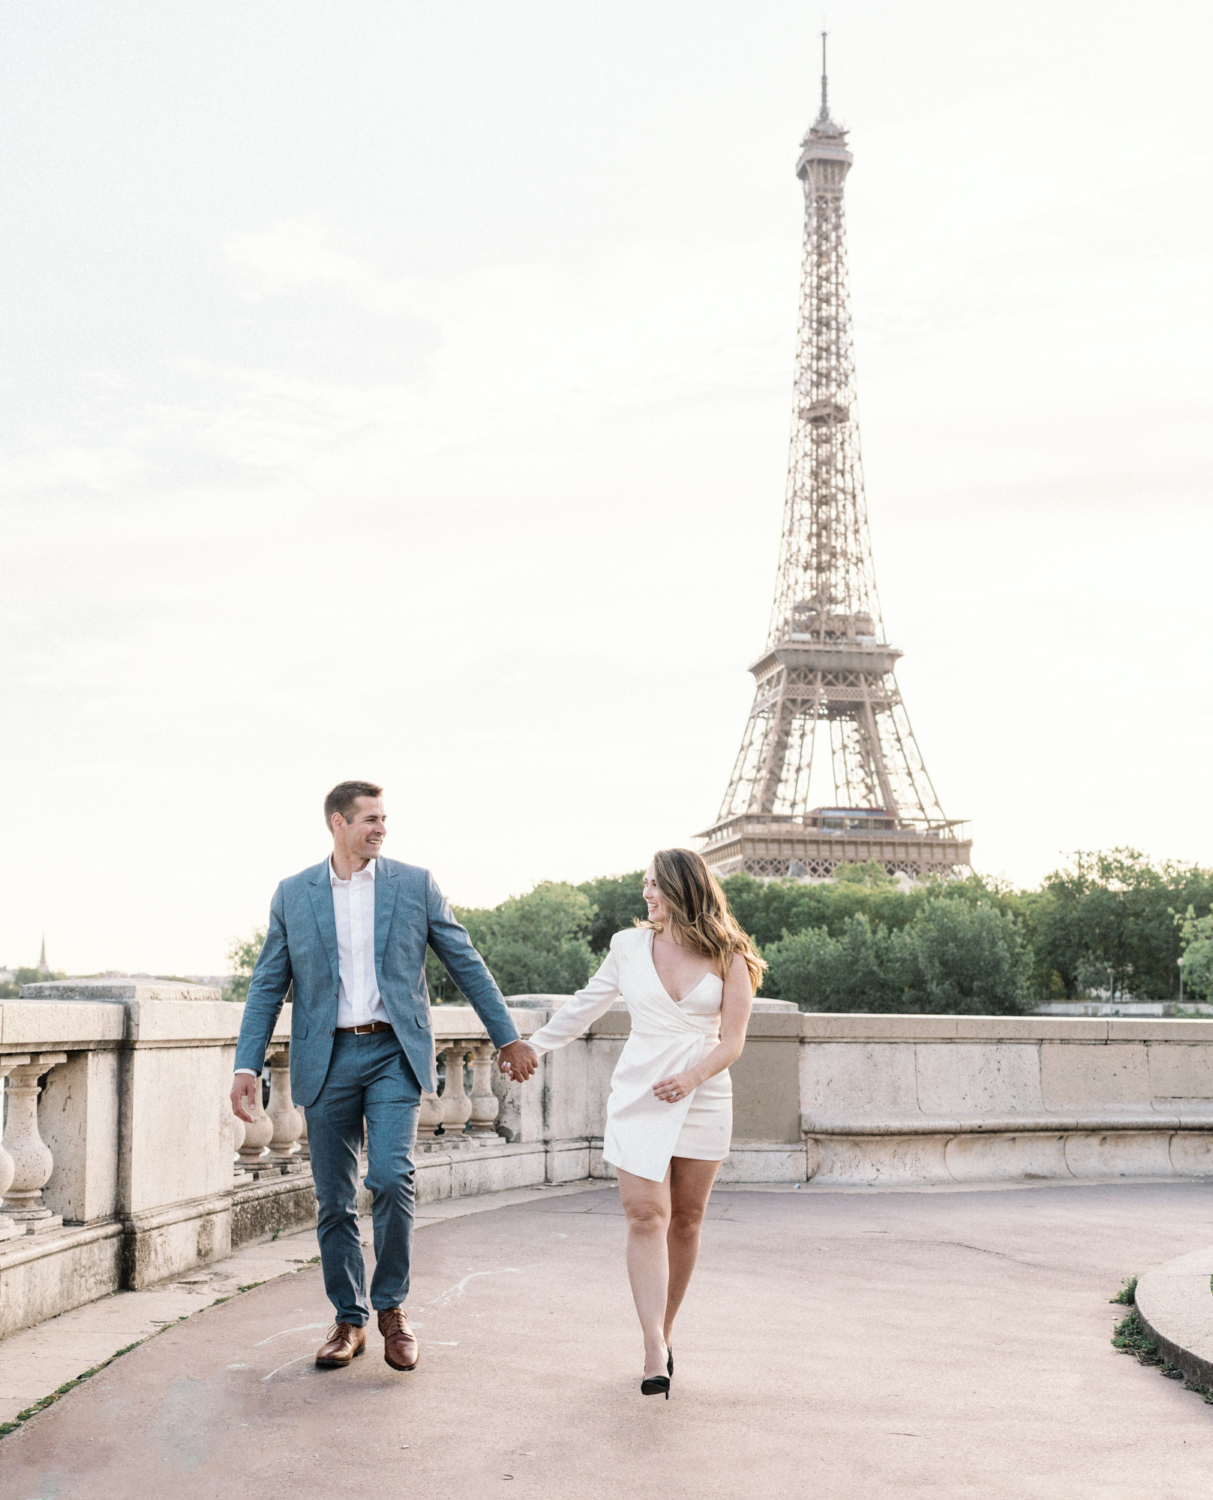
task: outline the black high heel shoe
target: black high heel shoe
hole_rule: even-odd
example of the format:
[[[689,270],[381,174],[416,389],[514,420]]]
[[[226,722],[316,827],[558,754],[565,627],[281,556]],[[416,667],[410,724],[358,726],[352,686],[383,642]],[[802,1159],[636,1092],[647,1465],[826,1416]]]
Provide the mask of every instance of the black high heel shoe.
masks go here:
[[[649,1395],[664,1394],[666,1400],[669,1400],[670,1386],[670,1377],[662,1375],[657,1376],[647,1376],[642,1379],[641,1386],[642,1395]]]

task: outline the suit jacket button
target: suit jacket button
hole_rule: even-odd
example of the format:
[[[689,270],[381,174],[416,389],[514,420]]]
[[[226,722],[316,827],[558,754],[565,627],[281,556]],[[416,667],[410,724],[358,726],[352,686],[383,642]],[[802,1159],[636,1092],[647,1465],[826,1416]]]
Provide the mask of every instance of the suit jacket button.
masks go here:
[[[330,1031],[330,1035],[331,1037],[335,1035],[335,1029],[331,1029]]]

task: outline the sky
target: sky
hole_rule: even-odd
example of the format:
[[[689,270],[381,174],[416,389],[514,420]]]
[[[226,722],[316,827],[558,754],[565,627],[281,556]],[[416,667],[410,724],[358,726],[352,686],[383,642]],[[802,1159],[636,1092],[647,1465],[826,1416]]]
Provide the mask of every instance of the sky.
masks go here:
[[[578,880],[642,867],[655,847],[688,843],[714,820],[743,730],[773,589],[786,468],[803,200],[793,165],[818,99],[820,10],[779,0],[531,0],[189,1],[179,4],[67,1],[0,11],[0,904],[0,964],[33,964],[43,933],[55,969],[221,974],[228,943],[263,922],[277,880],[325,857],[322,796],[339,779],[385,784],[391,856],[429,866],[454,902],[490,905],[543,879]],[[900,685],[945,812],[970,821],[977,870],[1031,886],[1077,850],[1132,845],[1156,857],[1213,864],[1213,805],[1205,793],[1213,708],[1208,661],[1213,190],[1206,74],[1213,10],[1197,2],[830,0],[830,101],[855,155],[847,196],[860,420],[877,578]]]

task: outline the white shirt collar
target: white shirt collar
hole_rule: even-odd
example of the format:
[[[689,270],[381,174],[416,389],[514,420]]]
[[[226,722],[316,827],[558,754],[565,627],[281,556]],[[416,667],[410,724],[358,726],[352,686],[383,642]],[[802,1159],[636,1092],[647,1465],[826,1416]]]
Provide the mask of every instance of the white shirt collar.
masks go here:
[[[354,872],[352,879],[369,879],[374,882],[376,861],[372,858],[362,871]],[[328,862],[328,868],[331,885],[349,885],[352,881],[343,881],[336,875],[331,855]]]

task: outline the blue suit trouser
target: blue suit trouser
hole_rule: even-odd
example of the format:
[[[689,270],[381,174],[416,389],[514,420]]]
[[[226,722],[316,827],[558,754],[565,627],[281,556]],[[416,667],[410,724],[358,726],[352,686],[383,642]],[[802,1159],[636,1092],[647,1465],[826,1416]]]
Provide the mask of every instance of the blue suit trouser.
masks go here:
[[[363,1327],[371,1312],[404,1305],[408,1291],[414,1216],[415,1182],[413,1154],[421,1089],[394,1031],[359,1034],[337,1031],[325,1083],[314,1103],[306,1109],[308,1138],[318,1209],[318,1237],[325,1288],[338,1320]],[[375,1264],[368,1303],[364,1260],[357,1216],[358,1167],[365,1118],[368,1164],[366,1184],[371,1194]]]

